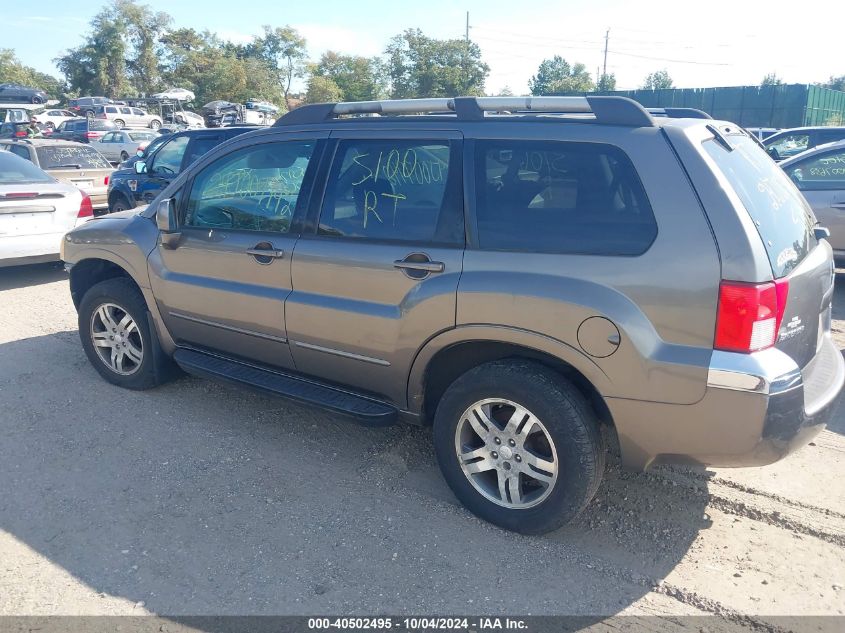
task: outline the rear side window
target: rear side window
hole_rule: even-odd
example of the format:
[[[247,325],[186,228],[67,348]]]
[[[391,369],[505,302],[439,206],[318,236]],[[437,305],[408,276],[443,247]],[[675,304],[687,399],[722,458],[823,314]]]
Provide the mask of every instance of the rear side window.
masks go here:
[[[89,120],[88,125],[89,129],[94,131],[98,131],[113,130],[118,128],[112,121],[106,120],[94,119],[90,121]]]
[[[462,216],[456,177],[450,177],[450,164],[460,162],[452,158],[456,150],[448,140],[352,140],[339,142],[329,177],[318,229],[320,235],[393,241],[454,244],[462,240]]]
[[[476,206],[479,246],[483,249],[576,254],[635,256],[646,251],[657,236],[657,227],[652,210],[630,159],[618,148],[604,144],[512,140],[478,141],[475,152]]]
[[[110,163],[94,149],[88,146],[68,145],[64,146],[42,146],[35,148],[41,168],[46,170],[64,168],[91,169],[111,169]]]
[[[778,278],[786,275],[800,263],[809,252],[811,229],[815,221],[809,206],[783,170],[774,163],[756,143],[748,137],[732,135],[728,137],[733,150],[729,151],[714,140],[705,141],[703,145],[726,178],[755,224],[768,254],[774,276]]]

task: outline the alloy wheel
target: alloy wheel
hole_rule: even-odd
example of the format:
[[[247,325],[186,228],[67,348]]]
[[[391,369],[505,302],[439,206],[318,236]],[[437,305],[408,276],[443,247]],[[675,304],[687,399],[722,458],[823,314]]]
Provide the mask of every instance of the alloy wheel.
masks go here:
[[[492,502],[510,509],[526,509],[537,505],[547,498],[553,489],[558,477],[558,462],[554,443],[547,429],[535,415],[523,406],[505,399],[485,399],[472,404],[462,415],[455,432],[455,450],[462,471],[476,491]]]
[[[94,348],[102,362],[113,371],[118,374],[126,376],[134,374],[141,366],[144,354],[143,343],[137,323],[129,313],[118,305],[111,303],[103,303],[93,313],[91,318],[90,335]]]

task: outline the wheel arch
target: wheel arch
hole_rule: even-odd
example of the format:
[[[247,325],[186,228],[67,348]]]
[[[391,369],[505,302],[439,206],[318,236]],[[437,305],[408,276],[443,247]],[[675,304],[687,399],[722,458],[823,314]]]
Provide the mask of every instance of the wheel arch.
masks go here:
[[[571,381],[588,399],[602,423],[611,428],[615,427],[603,395],[609,389],[609,379],[597,364],[584,354],[557,340],[532,332],[512,328],[492,326],[464,326],[444,333],[429,341],[417,355],[409,375],[408,386],[408,403],[410,409],[428,423],[432,420],[436,406],[448,386],[458,377],[472,368],[487,362],[509,358],[529,359],[551,369]]]
[[[142,286],[130,272],[129,267],[125,261],[117,261],[101,256],[92,256],[80,260],[69,269],[70,292],[74,305],[77,309],[85,293],[96,284],[109,279],[121,277],[129,280],[136,286],[143,297],[145,294]]]

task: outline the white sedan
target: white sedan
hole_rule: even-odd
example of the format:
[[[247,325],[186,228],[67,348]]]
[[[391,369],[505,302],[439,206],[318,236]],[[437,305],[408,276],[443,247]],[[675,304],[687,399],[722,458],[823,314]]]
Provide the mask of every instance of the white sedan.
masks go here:
[[[168,90],[160,93],[153,94],[152,97],[156,99],[173,99],[179,101],[193,101],[195,98],[195,94],[191,91],[181,88],[172,88]]]
[[[52,261],[59,261],[63,236],[70,230],[94,216],[90,197],[72,185],[60,183],[29,161],[4,150],[0,155],[0,267]]]
[[[132,130],[124,129],[119,131],[108,132],[99,139],[91,142],[91,146],[101,153],[109,161],[115,163],[124,161],[145,148],[151,141],[159,136],[156,132],[141,130]]]
[[[35,120],[46,128],[52,131],[59,127],[60,124],[67,120],[77,118],[75,114],[69,110],[57,109],[48,109],[35,115]]]

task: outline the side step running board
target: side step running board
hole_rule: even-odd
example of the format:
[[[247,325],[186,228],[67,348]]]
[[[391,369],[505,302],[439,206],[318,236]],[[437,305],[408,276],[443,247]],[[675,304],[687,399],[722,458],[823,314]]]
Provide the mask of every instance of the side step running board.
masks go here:
[[[395,423],[399,417],[397,409],[387,404],[333,387],[284,373],[260,368],[251,365],[188,349],[177,349],[173,357],[176,363],[187,373],[228,383],[325,409],[353,418],[358,422],[370,426],[386,426]]]

